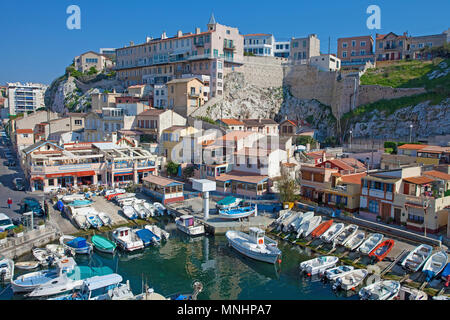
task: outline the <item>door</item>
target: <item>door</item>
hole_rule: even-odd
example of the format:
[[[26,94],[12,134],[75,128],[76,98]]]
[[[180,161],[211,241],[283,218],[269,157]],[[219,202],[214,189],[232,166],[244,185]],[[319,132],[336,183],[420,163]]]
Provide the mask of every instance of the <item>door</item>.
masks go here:
[[[382,219],[386,221],[390,216],[391,210],[391,205],[386,203],[385,203],[382,202],[381,215]]]
[[[232,193],[236,194],[237,192],[237,184],[234,182],[232,182]]]
[[[397,208],[394,208],[394,223],[397,224],[401,224],[401,209]]]

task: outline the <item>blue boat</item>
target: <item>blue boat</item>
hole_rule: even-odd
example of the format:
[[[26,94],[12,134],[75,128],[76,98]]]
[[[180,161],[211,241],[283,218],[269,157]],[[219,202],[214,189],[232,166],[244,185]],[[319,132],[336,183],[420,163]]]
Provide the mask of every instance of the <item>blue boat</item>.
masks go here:
[[[154,234],[154,233],[147,229],[140,229],[132,231],[141,239],[144,244],[145,247],[147,247],[153,244],[159,244],[160,240],[160,238]]]
[[[450,264],[449,262],[442,273],[442,278],[445,282],[445,286],[448,287],[450,283]]]
[[[242,201],[243,200],[232,196],[228,196],[220,200],[216,203],[217,208],[220,209],[230,209],[234,207],[237,207]]]
[[[257,213],[257,206],[256,204],[252,204],[252,205],[244,207],[240,207],[230,208],[232,209],[219,210],[219,216],[224,219],[238,219],[247,217],[254,214],[256,217]]]
[[[76,238],[72,236],[62,236],[60,239],[60,243],[64,246],[69,248],[70,249],[74,249],[76,254],[89,254],[92,252],[93,248],[92,244],[88,242],[85,238],[81,237]]]
[[[75,200],[68,204],[68,206],[77,207],[84,207],[88,206],[92,204],[92,201],[90,200]]]

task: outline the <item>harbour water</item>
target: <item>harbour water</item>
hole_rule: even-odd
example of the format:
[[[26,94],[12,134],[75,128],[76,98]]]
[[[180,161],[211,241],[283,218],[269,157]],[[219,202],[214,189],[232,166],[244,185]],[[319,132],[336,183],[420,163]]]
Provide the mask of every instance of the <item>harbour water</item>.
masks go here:
[[[357,294],[347,297],[340,293],[334,293],[329,283],[324,283],[316,279],[312,279],[299,273],[299,263],[312,257],[310,253],[299,247],[283,242],[279,243],[279,247],[282,251],[282,261],[279,267],[245,258],[228,246],[225,236],[206,236],[191,238],[176,230],[175,226],[172,222],[164,228],[171,233],[170,239],[158,247],[151,247],[136,253],[130,254],[119,253],[114,256],[94,252],[93,256],[77,256],[76,260],[80,265],[103,266],[108,266],[119,273],[125,280],[129,280],[134,294],[141,293],[145,283],[159,293],[165,296],[178,292],[187,293],[192,292],[192,285],[195,280],[203,283],[203,292],[198,295],[199,300],[217,299],[230,300],[254,299],[269,300],[284,299],[282,300],[358,299]],[[19,299],[25,299],[21,295],[13,295],[11,288],[0,288],[0,300]]]

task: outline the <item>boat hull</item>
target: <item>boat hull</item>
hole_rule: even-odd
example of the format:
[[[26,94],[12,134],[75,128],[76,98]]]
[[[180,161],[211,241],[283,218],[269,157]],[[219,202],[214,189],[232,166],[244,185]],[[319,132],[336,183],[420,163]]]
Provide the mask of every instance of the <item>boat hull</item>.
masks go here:
[[[228,238],[228,242],[230,246],[243,255],[258,261],[274,264],[278,261],[279,255],[279,254],[272,253],[274,254],[259,254],[249,250],[246,248],[241,246],[237,243],[231,239]]]

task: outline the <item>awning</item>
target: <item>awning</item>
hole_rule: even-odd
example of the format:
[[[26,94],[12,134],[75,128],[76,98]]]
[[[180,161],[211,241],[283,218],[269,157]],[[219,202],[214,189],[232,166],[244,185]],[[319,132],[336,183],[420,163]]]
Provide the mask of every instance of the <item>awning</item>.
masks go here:
[[[150,172],[155,171],[155,168],[150,168],[148,169],[143,169],[137,171],[139,172]]]
[[[44,180],[44,177],[32,177],[31,180]]]
[[[115,178],[117,176],[119,176],[133,175],[133,172],[129,172],[125,173],[118,173],[114,174]]]
[[[405,203],[405,207],[408,206],[415,208],[424,209],[422,205],[407,203]]]
[[[46,178],[55,178],[62,177],[73,176],[77,173],[58,173],[54,174],[48,174],[47,173]]]
[[[82,172],[78,172],[74,174],[78,177],[93,176],[96,174],[95,171],[84,171]]]

